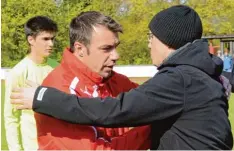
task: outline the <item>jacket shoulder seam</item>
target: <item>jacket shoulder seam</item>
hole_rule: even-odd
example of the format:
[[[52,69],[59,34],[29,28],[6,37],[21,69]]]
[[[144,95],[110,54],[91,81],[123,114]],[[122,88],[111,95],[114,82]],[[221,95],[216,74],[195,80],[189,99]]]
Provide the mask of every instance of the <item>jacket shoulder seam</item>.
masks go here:
[[[186,106],[185,102],[186,96],[186,90],[185,86],[186,88],[185,84],[185,80],[183,79],[185,79],[182,72],[179,68],[175,68],[178,72],[181,77],[183,82],[183,86],[184,92],[183,91],[184,96],[183,101],[183,108],[182,113],[184,113],[185,109],[184,111],[185,108],[185,104]]]

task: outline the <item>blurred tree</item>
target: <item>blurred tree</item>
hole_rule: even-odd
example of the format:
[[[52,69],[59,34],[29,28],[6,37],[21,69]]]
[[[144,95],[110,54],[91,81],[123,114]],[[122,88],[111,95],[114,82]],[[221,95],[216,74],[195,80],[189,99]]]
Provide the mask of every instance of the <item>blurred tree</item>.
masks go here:
[[[233,34],[234,32],[234,18],[233,13],[234,15],[234,1],[232,0],[187,0],[187,2],[186,4],[190,6],[196,10],[200,16],[202,20],[203,24],[203,29],[204,35],[212,35],[229,34]]]
[[[28,44],[26,40],[26,38],[24,34],[24,25],[27,20],[32,17],[38,15],[44,15],[50,17],[54,19],[52,15],[51,14],[55,13],[57,10],[57,8],[54,2],[55,1],[47,0],[20,0],[22,1],[14,0],[6,0],[2,6],[2,38],[1,42],[2,52],[2,62],[1,62],[3,67],[10,67],[14,65],[25,56],[25,55],[28,51]]]
[[[148,24],[154,15],[161,10],[177,4],[185,4],[190,6],[196,10],[201,17],[203,23],[204,35],[233,34],[234,32],[234,0],[2,0],[2,42],[1,40],[2,48],[2,67],[11,67],[24,57],[27,51],[28,47],[24,33],[23,25],[29,18],[38,15],[46,15],[58,23],[59,31],[57,35],[54,52],[51,57],[57,59],[55,60],[60,61],[62,52],[65,47],[69,46],[69,24],[72,18],[81,13],[79,12],[93,10],[100,11],[107,15],[111,16],[123,26],[124,33],[120,35],[121,44],[118,49],[121,57],[118,64],[150,64],[151,62],[149,51],[147,46],[148,42],[147,40]]]
[[[120,56],[121,56],[119,61],[118,64],[150,64],[151,62],[150,56],[150,52],[147,45],[148,45],[147,34],[149,32],[148,25],[150,21],[154,14],[155,14],[161,10],[168,7],[169,3],[168,2],[158,1],[140,0],[142,1],[136,0],[129,0],[128,2],[129,8],[128,12],[123,16],[119,16],[118,20],[119,20],[122,25],[124,29],[124,34],[120,35],[121,40],[121,44],[118,50],[119,50]]]

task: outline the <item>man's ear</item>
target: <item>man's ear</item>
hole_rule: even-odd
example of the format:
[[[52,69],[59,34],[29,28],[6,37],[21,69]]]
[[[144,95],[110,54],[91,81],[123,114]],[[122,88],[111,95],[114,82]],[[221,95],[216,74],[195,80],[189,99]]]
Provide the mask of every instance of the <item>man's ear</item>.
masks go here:
[[[28,43],[31,45],[33,45],[35,40],[36,39],[32,36],[28,36],[27,39]]]
[[[81,43],[79,42],[75,42],[74,45],[74,52],[77,57],[83,57],[85,55],[85,51],[86,47]]]

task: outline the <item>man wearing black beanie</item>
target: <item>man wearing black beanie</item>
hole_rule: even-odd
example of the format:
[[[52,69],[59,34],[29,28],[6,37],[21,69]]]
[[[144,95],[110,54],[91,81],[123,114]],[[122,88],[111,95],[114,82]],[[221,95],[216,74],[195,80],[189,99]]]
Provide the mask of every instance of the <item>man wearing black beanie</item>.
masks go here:
[[[208,52],[208,45],[207,41],[201,39],[202,33],[202,24],[199,15],[192,8],[182,5],[177,5],[164,10],[155,15],[149,24],[150,33],[149,46],[153,64],[158,67],[158,72],[150,79],[137,88],[126,93],[122,93],[116,98],[79,98],[74,95],[69,95],[52,88],[44,87],[33,88],[23,89],[25,93],[24,98],[18,93],[12,95],[12,98],[20,99],[11,102],[23,104],[17,108],[32,108],[36,112],[43,113],[59,119],[75,123],[109,127],[141,126],[139,125],[151,124],[152,142],[151,149],[168,150],[186,150],[190,149],[197,150],[212,150],[216,149],[223,150],[231,150],[233,145],[233,140],[230,123],[228,117],[228,100],[219,78],[221,73],[220,66],[215,63],[213,58]],[[35,97],[32,96],[35,90]],[[29,101],[33,99],[33,103]]]

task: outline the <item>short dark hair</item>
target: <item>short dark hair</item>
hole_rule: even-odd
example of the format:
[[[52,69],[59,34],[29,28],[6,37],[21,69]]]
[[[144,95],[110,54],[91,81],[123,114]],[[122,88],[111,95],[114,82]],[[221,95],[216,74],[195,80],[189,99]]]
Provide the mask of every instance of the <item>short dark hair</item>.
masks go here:
[[[26,22],[26,24],[24,26],[26,38],[29,36],[33,36],[36,37],[38,33],[45,31],[50,32],[57,32],[58,30],[57,24],[52,20],[49,18],[45,16],[36,16],[31,18]]]
[[[102,25],[106,27],[110,30],[115,33],[121,32],[122,33],[123,32],[122,28],[123,27],[119,24],[113,19],[112,18],[101,13],[96,11],[86,11],[88,12],[83,12],[71,20],[70,26],[69,30],[70,44],[71,51],[74,51],[74,45],[75,41],[79,41],[80,42],[86,46],[91,43],[90,42],[91,36],[93,31],[93,27],[97,25]]]

